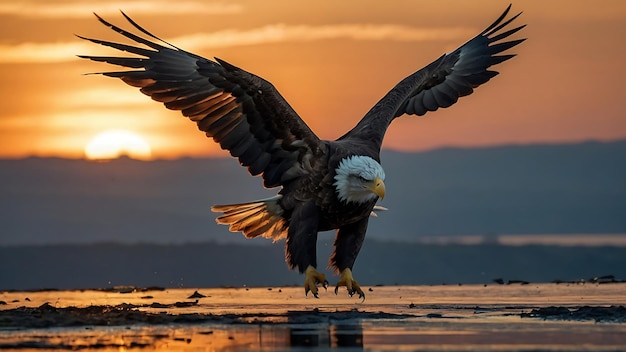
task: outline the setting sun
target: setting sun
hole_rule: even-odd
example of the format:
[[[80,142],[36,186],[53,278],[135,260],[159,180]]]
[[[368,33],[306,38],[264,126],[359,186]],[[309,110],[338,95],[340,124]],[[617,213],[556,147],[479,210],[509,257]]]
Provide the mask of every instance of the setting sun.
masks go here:
[[[87,159],[96,160],[101,160],[114,159],[123,156],[127,156],[131,158],[145,160],[151,158],[151,148],[144,138],[133,132],[126,130],[109,130],[101,133],[92,138],[86,146],[84,151]]]

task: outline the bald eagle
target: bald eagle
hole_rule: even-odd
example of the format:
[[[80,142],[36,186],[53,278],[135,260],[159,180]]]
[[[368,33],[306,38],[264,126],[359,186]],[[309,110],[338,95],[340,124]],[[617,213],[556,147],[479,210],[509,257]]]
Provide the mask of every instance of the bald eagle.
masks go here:
[[[150,40],[114,25],[95,15],[99,21],[121,35],[144,46],[140,47],[79,36],[79,38],[136,55],[129,57],[80,55],[79,57],[120,66],[122,70],[96,73],[118,78],[173,110],[179,110],[225,150],[229,151],[253,176],[260,175],[266,188],[280,187],[276,196],[247,203],[213,206],[212,210],[221,214],[217,219],[217,223],[229,225],[231,232],[242,232],[246,238],[263,237],[275,240],[286,239],[285,251],[288,267],[305,274],[304,293],[318,297],[318,286],[328,287],[326,276],[317,270],[316,245],[318,231],[336,230],[334,249],[328,264],[339,276],[335,290],[344,285],[351,297],[356,294],[364,300],[364,292],[352,275],[353,266],[363,243],[370,215],[385,192],[385,173],[380,163],[380,149],[386,129],[395,118],[404,115],[420,115],[450,106],[499,73],[487,68],[512,58],[513,54],[500,54],[526,39],[502,41],[525,27],[505,28],[522,13],[507,18],[511,4],[494,23],[463,45],[403,79],[375,104],[353,129],[334,141],[319,139],[285,100],[273,85],[262,78],[218,58],[210,60],[181,49],[154,36],[122,12],[127,21]]]

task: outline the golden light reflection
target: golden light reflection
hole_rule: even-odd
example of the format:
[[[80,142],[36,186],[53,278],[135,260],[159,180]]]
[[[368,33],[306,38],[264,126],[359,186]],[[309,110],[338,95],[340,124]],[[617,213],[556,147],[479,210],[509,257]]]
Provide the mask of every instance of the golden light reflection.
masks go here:
[[[92,138],[86,146],[84,151],[87,159],[94,160],[105,160],[118,158],[121,156],[127,156],[134,159],[149,160],[152,155],[151,148],[144,138],[133,132],[126,130],[109,130],[99,134]]]

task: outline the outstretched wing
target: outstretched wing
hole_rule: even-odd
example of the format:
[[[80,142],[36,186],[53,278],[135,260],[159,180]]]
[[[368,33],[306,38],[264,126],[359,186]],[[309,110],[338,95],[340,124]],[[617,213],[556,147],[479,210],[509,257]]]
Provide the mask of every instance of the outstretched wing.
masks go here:
[[[306,166],[311,158],[321,151],[319,138],[315,135],[272,85],[263,79],[221,60],[212,61],[176,47],[154,36],[122,13],[134,28],[159,42],[151,41],[113,25],[96,15],[100,22],[122,35],[148,48],[81,37],[92,42],[137,55],[133,57],[107,57],[83,55],[79,57],[124,67],[122,71],[99,72],[104,75],[119,78],[131,86],[139,87],[141,92],[164,104],[169,109],[181,111],[184,116],[197,123],[198,127],[244,165],[252,175],[262,175],[265,187],[276,187],[288,180],[307,172]]]
[[[386,130],[393,119],[404,114],[421,116],[427,112],[448,107],[457,102],[458,98],[472,93],[473,89],[486,82],[499,73],[488,68],[516,56],[512,54],[498,55],[522,42],[526,39],[520,39],[502,42],[502,40],[521,30],[525,25],[502,31],[522,13],[505,20],[510,10],[510,4],[498,19],[478,35],[451,53],[442,56],[427,66],[402,80],[371,109],[355,128],[341,138],[353,137],[381,142]]]

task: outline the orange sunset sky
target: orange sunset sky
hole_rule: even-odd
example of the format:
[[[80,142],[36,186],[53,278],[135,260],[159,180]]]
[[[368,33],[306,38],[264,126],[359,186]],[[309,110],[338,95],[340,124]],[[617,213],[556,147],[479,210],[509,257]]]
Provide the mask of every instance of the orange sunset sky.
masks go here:
[[[83,157],[86,145],[99,133],[111,129],[132,131],[149,143],[154,158],[190,156],[226,155],[190,122],[116,79],[82,73],[110,70],[111,66],[79,59],[74,55],[118,55],[114,51],[80,40],[74,34],[115,41],[122,38],[96,21],[92,11],[125,28],[130,28],[119,12],[120,8],[154,34],[182,48],[209,58],[216,56],[270,80],[318,135],[327,139],[337,138],[359,121],[372,105],[402,78],[462,44],[494,21],[510,1],[407,1],[326,1],[228,0],[218,1],[188,0],[88,1],[27,0],[23,1],[0,1],[0,66],[2,110],[0,117],[0,158],[35,156]],[[452,107],[421,117],[404,117],[395,121],[387,133],[385,148],[409,151],[425,150],[446,146],[477,146],[511,144],[575,142],[589,140],[611,141],[626,138],[626,1],[525,0],[513,2],[513,12],[524,11],[516,23],[529,25],[517,37],[528,37],[527,41],[511,51],[519,56],[496,67],[501,74]]]

